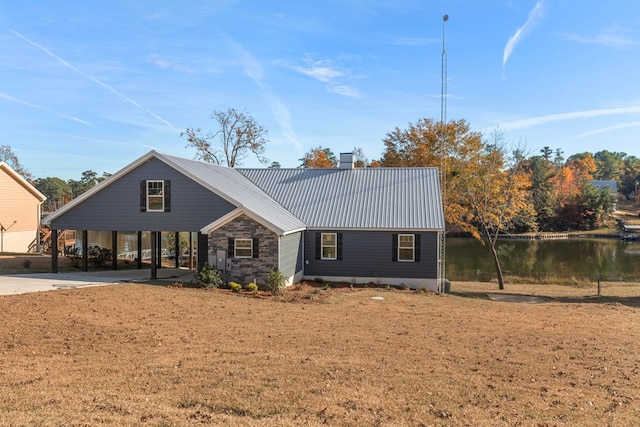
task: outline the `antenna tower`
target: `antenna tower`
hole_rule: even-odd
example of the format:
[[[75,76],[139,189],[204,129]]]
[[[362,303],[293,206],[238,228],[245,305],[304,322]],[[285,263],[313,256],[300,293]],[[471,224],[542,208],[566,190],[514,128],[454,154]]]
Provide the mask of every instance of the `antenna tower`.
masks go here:
[[[440,182],[442,201],[443,215],[445,219],[444,223],[445,229],[441,232],[439,245],[440,249],[440,259],[438,279],[438,292],[445,292],[446,264],[445,262],[446,256],[446,166],[448,153],[446,129],[447,85],[447,62],[446,39],[446,23],[449,17],[445,14],[443,18],[442,73],[441,71],[441,109],[440,132],[441,163],[440,168]]]

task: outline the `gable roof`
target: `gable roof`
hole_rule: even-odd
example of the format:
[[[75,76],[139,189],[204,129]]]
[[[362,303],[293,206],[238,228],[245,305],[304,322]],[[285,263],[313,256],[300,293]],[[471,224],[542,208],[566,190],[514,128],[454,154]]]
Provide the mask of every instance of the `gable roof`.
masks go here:
[[[199,161],[156,153],[158,158],[191,178],[224,199],[237,206],[239,210],[281,235],[301,230],[306,228],[305,224],[262,190],[241,174],[236,169]],[[205,233],[216,222],[204,228]]]
[[[311,228],[370,230],[445,230],[438,172],[437,168],[371,168],[337,169],[236,169],[152,151],[141,157],[45,218],[42,223],[49,224],[53,220],[83,202],[152,158],[158,159],[215,194],[237,207],[234,211],[204,227],[203,232],[217,227],[241,214],[245,214],[280,235]]]
[[[344,169],[238,169],[238,171],[267,193],[311,228],[411,230],[444,230],[444,220],[440,190],[438,168],[366,168]]]
[[[151,151],[81,195],[45,218],[42,223],[50,224],[52,220],[70,210],[149,160],[155,158],[161,161],[237,207],[241,211],[280,235],[286,234],[306,228],[306,225],[234,169],[194,160],[163,154],[156,151]]]
[[[43,202],[46,200],[46,196],[45,196],[40,192],[31,184],[19,174],[14,170],[4,161],[0,161],[0,170],[2,170],[24,188],[29,192],[37,199],[41,202]]]

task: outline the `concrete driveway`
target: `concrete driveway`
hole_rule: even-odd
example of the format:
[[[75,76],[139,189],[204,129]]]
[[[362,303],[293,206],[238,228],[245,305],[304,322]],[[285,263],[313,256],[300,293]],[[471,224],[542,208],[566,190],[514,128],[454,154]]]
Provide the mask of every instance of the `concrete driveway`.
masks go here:
[[[41,273],[12,275],[0,275],[0,295],[12,295],[33,292],[49,291],[63,289],[72,289],[93,286],[100,286],[121,283],[146,281],[150,279],[150,270],[146,269],[140,270],[125,270],[90,272]],[[159,269],[157,275],[159,280],[187,282],[192,281],[193,271],[182,269],[167,269]]]

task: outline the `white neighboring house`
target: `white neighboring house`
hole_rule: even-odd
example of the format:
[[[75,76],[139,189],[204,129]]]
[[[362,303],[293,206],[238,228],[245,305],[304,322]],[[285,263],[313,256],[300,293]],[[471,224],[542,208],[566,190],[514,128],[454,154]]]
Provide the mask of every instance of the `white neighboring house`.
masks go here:
[[[39,251],[39,237],[41,210],[41,205],[47,198],[25,179],[4,162],[0,162],[0,252],[8,252],[27,253],[32,246]]]

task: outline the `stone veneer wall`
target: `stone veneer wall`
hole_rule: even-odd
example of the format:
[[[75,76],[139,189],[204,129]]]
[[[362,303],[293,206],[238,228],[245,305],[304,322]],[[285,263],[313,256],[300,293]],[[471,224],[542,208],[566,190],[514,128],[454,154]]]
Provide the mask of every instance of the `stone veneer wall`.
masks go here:
[[[218,229],[209,233],[208,244],[208,253],[215,258],[218,249],[228,250],[228,238],[259,239],[258,258],[233,258],[233,254],[227,254],[227,260],[232,262],[231,269],[225,277],[229,281],[233,281],[245,285],[255,280],[259,286],[264,287],[269,271],[278,267],[278,236],[273,232],[245,215],[241,215]]]

